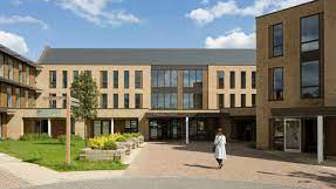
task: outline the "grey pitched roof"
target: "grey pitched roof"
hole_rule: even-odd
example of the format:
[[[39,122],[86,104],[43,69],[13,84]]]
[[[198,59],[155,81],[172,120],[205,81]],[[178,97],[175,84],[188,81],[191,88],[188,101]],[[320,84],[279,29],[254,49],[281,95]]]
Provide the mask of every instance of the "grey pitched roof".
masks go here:
[[[243,49],[98,49],[56,48],[52,48],[46,47],[38,62],[41,64],[105,64],[128,65],[138,65],[142,64],[159,65],[255,65],[256,58],[256,54],[255,50]]]

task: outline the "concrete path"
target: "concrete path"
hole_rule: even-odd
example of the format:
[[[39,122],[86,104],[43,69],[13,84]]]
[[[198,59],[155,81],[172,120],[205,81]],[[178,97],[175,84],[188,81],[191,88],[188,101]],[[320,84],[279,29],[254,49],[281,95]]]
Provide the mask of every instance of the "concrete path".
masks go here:
[[[316,189],[321,188],[325,189],[330,188],[336,188],[336,169],[333,167],[325,167],[318,165],[308,164],[316,162],[315,158],[304,154],[290,154],[282,152],[277,152],[256,150],[239,144],[230,144],[228,147],[228,160],[226,160],[222,169],[218,170],[213,154],[210,153],[211,147],[211,143],[203,142],[194,142],[187,146],[182,143],[174,143],[156,142],[147,144],[147,145],[126,172],[127,176],[167,176],[196,177],[229,181],[240,181],[256,183],[283,185],[291,187],[299,187]]]
[[[265,184],[259,184],[244,182],[237,182],[218,180],[213,180],[201,178],[137,178],[133,178],[127,177],[123,178],[104,180],[96,180],[80,182],[66,183],[55,184],[37,187],[29,188],[32,189],[95,189],[159,189],[205,189],[209,188],[214,189],[299,189],[299,188]]]

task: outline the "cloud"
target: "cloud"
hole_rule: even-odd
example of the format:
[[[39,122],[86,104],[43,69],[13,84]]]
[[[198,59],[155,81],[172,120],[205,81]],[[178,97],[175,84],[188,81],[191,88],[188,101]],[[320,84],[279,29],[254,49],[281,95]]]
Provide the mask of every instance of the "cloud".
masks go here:
[[[199,2],[203,5],[205,5],[209,4],[210,0],[201,0],[201,2]]]
[[[34,24],[39,25],[43,28],[41,29],[48,29],[48,25],[44,22],[43,21],[33,17],[29,16],[26,16],[14,15],[12,16],[0,16],[0,25],[18,24]]]
[[[240,48],[248,49],[252,49],[256,48],[256,36],[255,32],[251,33],[248,34],[244,32],[239,28],[220,36],[216,37],[215,38],[210,36],[206,38],[204,46],[206,47],[204,48],[231,48],[235,49]]]
[[[186,16],[195,22],[201,25],[207,24],[212,22],[216,19],[220,18],[224,16],[257,16],[282,9],[308,2],[313,0],[255,0],[251,5],[243,7],[239,6],[236,0],[229,0],[224,2],[222,1],[216,2],[218,3],[211,7],[201,8],[197,8],[189,12]]]
[[[28,51],[29,50],[26,43],[24,38],[23,37],[13,33],[11,33],[4,31],[0,31],[0,44],[1,44],[15,51],[20,54],[26,54]]]
[[[123,0],[54,0],[58,6],[62,7],[63,9],[68,10],[80,17],[83,18],[89,22],[102,26],[111,25],[120,25],[125,23],[132,24],[136,24],[141,22],[140,18],[137,17],[132,14],[125,12],[127,11],[118,10],[108,11],[107,8],[110,3],[119,3]],[[44,0],[47,2],[52,2],[50,1]]]

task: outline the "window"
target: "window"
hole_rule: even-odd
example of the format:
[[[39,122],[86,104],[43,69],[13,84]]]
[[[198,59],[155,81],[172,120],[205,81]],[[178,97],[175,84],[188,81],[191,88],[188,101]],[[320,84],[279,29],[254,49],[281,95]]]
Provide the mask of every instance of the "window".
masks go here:
[[[282,56],[283,54],[283,24],[281,23],[282,24],[277,24],[272,26],[271,29],[272,37],[271,42],[272,40],[271,51],[269,52],[272,52],[271,56],[273,57]]]
[[[270,99],[273,100],[283,100],[283,91],[284,87],[283,80],[283,68],[274,68],[270,70],[271,73],[270,73],[272,77],[270,81],[271,82],[271,86],[270,88],[271,90],[270,95]]]
[[[19,82],[23,82],[23,66],[20,62],[19,65]]]
[[[194,104],[193,99],[193,93],[184,93],[183,103],[184,105],[184,109],[192,109],[194,108],[193,105]]]
[[[134,133],[138,132],[138,124],[137,120],[127,120],[125,121],[125,125],[124,132],[127,133]]]
[[[124,71],[124,88],[127,89],[129,88],[129,71]]]
[[[108,88],[108,72],[106,71],[100,71],[100,87],[103,88]]]
[[[155,109],[176,109],[177,107],[177,94],[175,93],[153,93],[151,99],[152,108]]]
[[[135,88],[139,89],[143,88],[143,72],[141,71],[135,71]]]
[[[57,107],[56,94],[55,93],[51,93],[50,95],[49,93],[49,107],[53,109],[56,109]]]
[[[118,109],[118,94],[113,94],[113,107],[114,109]]]
[[[89,70],[85,70],[84,73],[85,74],[90,76],[91,78],[92,76],[92,72]]]
[[[124,94],[124,108],[129,108],[129,94]]]
[[[0,54],[0,76],[3,77],[4,77],[4,68],[5,58],[4,60],[5,56],[1,53]]]
[[[21,99],[20,92],[20,88],[16,88],[15,91],[16,100],[15,105],[16,108],[20,108]]]
[[[184,73],[184,81],[183,79],[184,86],[185,88],[198,87],[202,87],[202,83],[203,77],[202,70],[185,70]]]
[[[62,96],[62,108],[65,109],[67,108],[67,93],[63,93]]]
[[[152,87],[158,87],[158,71],[157,70],[153,70],[151,73],[151,77]]]
[[[246,73],[247,72],[243,71],[241,73],[241,89],[246,89]]]
[[[56,84],[57,80],[56,75],[56,71],[49,71],[49,88],[56,88]]]
[[[26,66],[26,82],[29,86],[30,82],[30,67],[28,66]],[[56,77],[56,71],[55,73],[55,79]],[[56,82],[55,83],[55,89],[56,87]],[[54,80],[56,81],[56,79]]]
[[[68,80],[67,71],[63,71],[62,73],[63,79],[63,88],[67,88],[68,84]]]
[[[246,94],[241,94],[241,107],[244,107],[242,108],[246,107]]]
[[[219,94],[217,95],[218,103],[218,108],[221,109],[225,107],[224,101],[225,102],[224,98],[224,94]]]
[[[236,107],[235,102],[235,94],[230,94],[230,107],[232,108]]]
[[[7,87],[7,106],[8,108],[12,108],[13,106],[13,92],[11,87]]]
[[[79,73],[79,72],[80,71],[76,70],[74,71],[73,72],[73,79],[74,81],[77,77],[78,79]]]
[[[316,98],[320,97],[320,68],[319,61],[310,61],[308,62],[302,62],[301,65],[301,94],[302,98]]]
[[[225,80],[224,79],[225,76],[224,71],[217,71],[217,88],[220,89],[224,89],[225,84],[224,83]]]
[[[251,76],[251,85],[252,89],[255,89],[256,87],[256,72],[254,71],[252,71]]]
[[[100,108],[103,109],[107,109],[108,107],[108,98],[107,94],[103,93],[102,95],[101,93],[100,100]]]
[[[254,107],[256,106],[256,94],[253,94],[251,95],[252,107]]]
[[[118,71],[113,71],[113,88],[117,89],[118,88],[118,84],[119,78],[118,80],[119,76]]]
[[[177,87],[177,79],[178,81],[177,75],[177,71],[176,70],[172,70],[171,73],[171,87]]]
[[[135,94],[135,107],[136,109],[140,109],[143,108],[143,95],[141,94]]]
[[[14,64],[12,59],[9,59],[8,64],[8,79],[9,79],[13,80],[14,78]]]
[[[230,73],[230,88],[233,89],[235,88],[235,73],[236,72],[232,71]]]
[[[320,42],[320,24],[319,22],[320,18],[319,14],[311,16],[302,18],[301,21],[301,52],[306,52],[315,50],[319,50]]]

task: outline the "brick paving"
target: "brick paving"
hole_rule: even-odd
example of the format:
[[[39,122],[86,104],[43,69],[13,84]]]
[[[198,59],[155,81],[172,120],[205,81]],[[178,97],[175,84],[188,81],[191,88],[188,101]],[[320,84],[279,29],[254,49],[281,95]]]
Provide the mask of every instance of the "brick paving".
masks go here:
[[[313,165],[315,162],[314,156],[303,154],[291,154],[282,152],[266,151],[256,150],[248,147],[244,144],[233,143],[227,146],[228,158],[225,162],[223,168],[220,170],[217,169],[213,154],[210,152],[211,148],[211,143],[203,142],[195,142],[187,146],[182,143],[176,142],[155,142],[147,144],[127,170],[125,175],[132,176],[148,177],[164,176],[162,177],[177,176],[198,177],[231,181],[241,181],[259,183],[284,185],[284,186],[322,189],[336,188],[336,168],[329,165],[335,165],[335,162],[329,162],[328,166]]]
[[[4,169],[0,169],[0,189],[15,189],[22,188],[30,186],[28,183],[19,178],[18,178]]]

